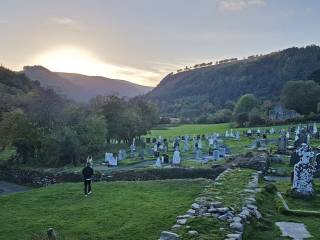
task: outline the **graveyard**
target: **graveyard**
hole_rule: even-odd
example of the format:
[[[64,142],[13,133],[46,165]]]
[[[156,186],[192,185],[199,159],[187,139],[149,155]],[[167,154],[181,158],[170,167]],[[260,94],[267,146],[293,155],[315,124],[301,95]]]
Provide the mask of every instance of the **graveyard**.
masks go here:
[[[82,183],[67,183],[63,179],[54,184],[46,182],[45,186],[28,191],[0,197],[1,206],[8,210],[0,218],[3,223],[0,238],[9,237],[13,239],[45,239],[47,228],[52,227],[58,239],[126,239],[289,239],[300,234],[307,238],[316,239],[320,234],[319,224],[320,212],[319,147],[318,125],[313,123],[246,128],[234,128],[228,124],[159,126],[140,138],[133,139],[131,143],[113,142],[104,155],[93,156],[92,165],[97,179],[93,184],[93,194],[84,199],[81,191]],[[81,174],[81,167],[68,166],[63,168],[51,169],[50,172]],[[291,233],[292,224],[299,224],[300,231]],[[289,223],[286,229],[280,230],[283,223]]]

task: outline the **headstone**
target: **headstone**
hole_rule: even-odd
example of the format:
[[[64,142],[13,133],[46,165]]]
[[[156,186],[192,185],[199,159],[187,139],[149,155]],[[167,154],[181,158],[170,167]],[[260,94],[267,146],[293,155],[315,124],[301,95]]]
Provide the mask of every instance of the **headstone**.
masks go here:
[[[196,160],[201,160],[202,158],[202,154],[201,149],[197,148],[195,154],[195,155]]]
[[[237,131],[235,137],[236,140],[240,140],[240,135],[239,131]]]
[[[109,158],[108,165],[111,166],[117,166],[117,156],[114,156],[117,154],[114,154],[110,153]]]
[[[156,167],[161,167],[162,166],[161,163],[160,157],[157,157],[156,164],[155,162]]]
[[[167,154],[163,154],[163,161],[166,165],[167,164],[169,163],[169,156]]]
[[[214,151],[213,149],[213,157],[212,155],[213,160],[219,160],[220,154],[219,155],[219,150],[215,149]]]
[[[316,135],[317,133],[318,132],[316,123],[314,123],[313,126],[313,135]]]
[[[282,154],[286,153],[287,149],[288,140],[285,134],[282,134],[280,138],[279,137],[278,148],[278,153],[284,153]]]
[[[175,165],[180,165],[181,160],[180,153],[178,150],[175,150],[173,155],[173,159],[172,164]]]
[[[300,130],[300,127],[299,129],[298,127],[299,131],[296,135],[297,137],[294,144],[295,147],[298,148],[304,143],[307,144],[308,140],[307,133],[305,129],[304,128]]]
[[[225,157],[226,153],[226,149],[223,147],[219,147],[219,157],[223,157],[221,158]]]
[[[313,176],[315,169],[313,165],[311,163],[311,159],[313,158],[314,154],[311,150],[307,144],[302,144],[300,148],[298,150],[298,154],[300,158],[300,161],[294,166],[294,170],[293,183],[292,190],[299,195],[304,196],[309,196],[314,194],[313,185],[312,187]]]

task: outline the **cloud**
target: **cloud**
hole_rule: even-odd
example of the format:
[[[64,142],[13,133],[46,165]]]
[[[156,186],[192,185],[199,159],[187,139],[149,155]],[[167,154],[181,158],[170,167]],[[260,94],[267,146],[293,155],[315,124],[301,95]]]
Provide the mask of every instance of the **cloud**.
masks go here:
[[[58,18],[55,18],[51,19],[53,23],[63,25],[71,25],[75,23],[76,22],[72,19],[67,17],[62,17]]]
[[[218,0],[218,2],[221,8],[225,10],[232,11],[240,11],[248,7],[255,6],[261,6],[266,4],[265,0]]]
[[[9,21],[5,20],[0,19],[0,24],[4,24],[9,23],[7,22]]]

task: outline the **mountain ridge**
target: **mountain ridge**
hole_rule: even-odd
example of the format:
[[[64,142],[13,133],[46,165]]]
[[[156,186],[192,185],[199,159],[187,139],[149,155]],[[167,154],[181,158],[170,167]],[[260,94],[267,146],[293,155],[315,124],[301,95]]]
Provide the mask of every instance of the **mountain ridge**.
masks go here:
[[[152,87],[144,86],[133,83],[125,80],[121,80],[108,78],[101,76],[91,76],[75,73],[53,72],[42,66],[24,66],[23,71],[30,79],[35,81],[39,81],[42,86],[46,88],[50,88],[62,95],[66,95],[67,97],[77,101],[84,102],[89,100],[93,97],[100,95],[108,95],[117,94],[120,96],[133,97],[138,95],[142,95],[146,93],[152,89]]]
[[[215,106],[215,108],[221,108],[229,101],[235,101],[242,95],[248,93],[252,93],[259,99],[274,99],[280,96],[282,88],[287,81],[306,80],[310,74],[320,68],[320,47],[315,45],[311,45],[306,47],[300,48],[294,47],[264,55],[252,59],[240,60],[228,63],[203,67],[168,75],[161,80],[161,81],[153,90],[146,94],[147,99],[156,101],[160,107],[160,111],[165,115],[172,116],[182,116],[180,109],[189,107],[185,105],[195,105],[196,101],[204,103],[209,103]],[[196,104],[196,107],[189,108],[197,115],[200,111],[193,111],[200,106]]]

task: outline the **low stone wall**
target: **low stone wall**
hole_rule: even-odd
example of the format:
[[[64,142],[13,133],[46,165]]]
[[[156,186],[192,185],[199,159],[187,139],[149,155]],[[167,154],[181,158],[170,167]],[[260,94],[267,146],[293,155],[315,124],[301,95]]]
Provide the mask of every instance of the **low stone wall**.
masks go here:
[[[215,168],[211,169],[196,169],[174,168],[152,169],[135,170],[125,171],[113,172],[109,174],[101,174],[100,172],[96,172],[94,177],[94,181],[135,181],[158,180],[170,179],[197,178],[204,178],[213,179],[226,169],[221,166]],[[29,185],[37,187],[46,186],[52,184],[64,182],[78,182],[82,181],[82,174],[79,172],[69,172],[53,173],[43,172],[32,170],[17,169],[1,166],[0,169],[0,180],[4,180],[18,184]]]

